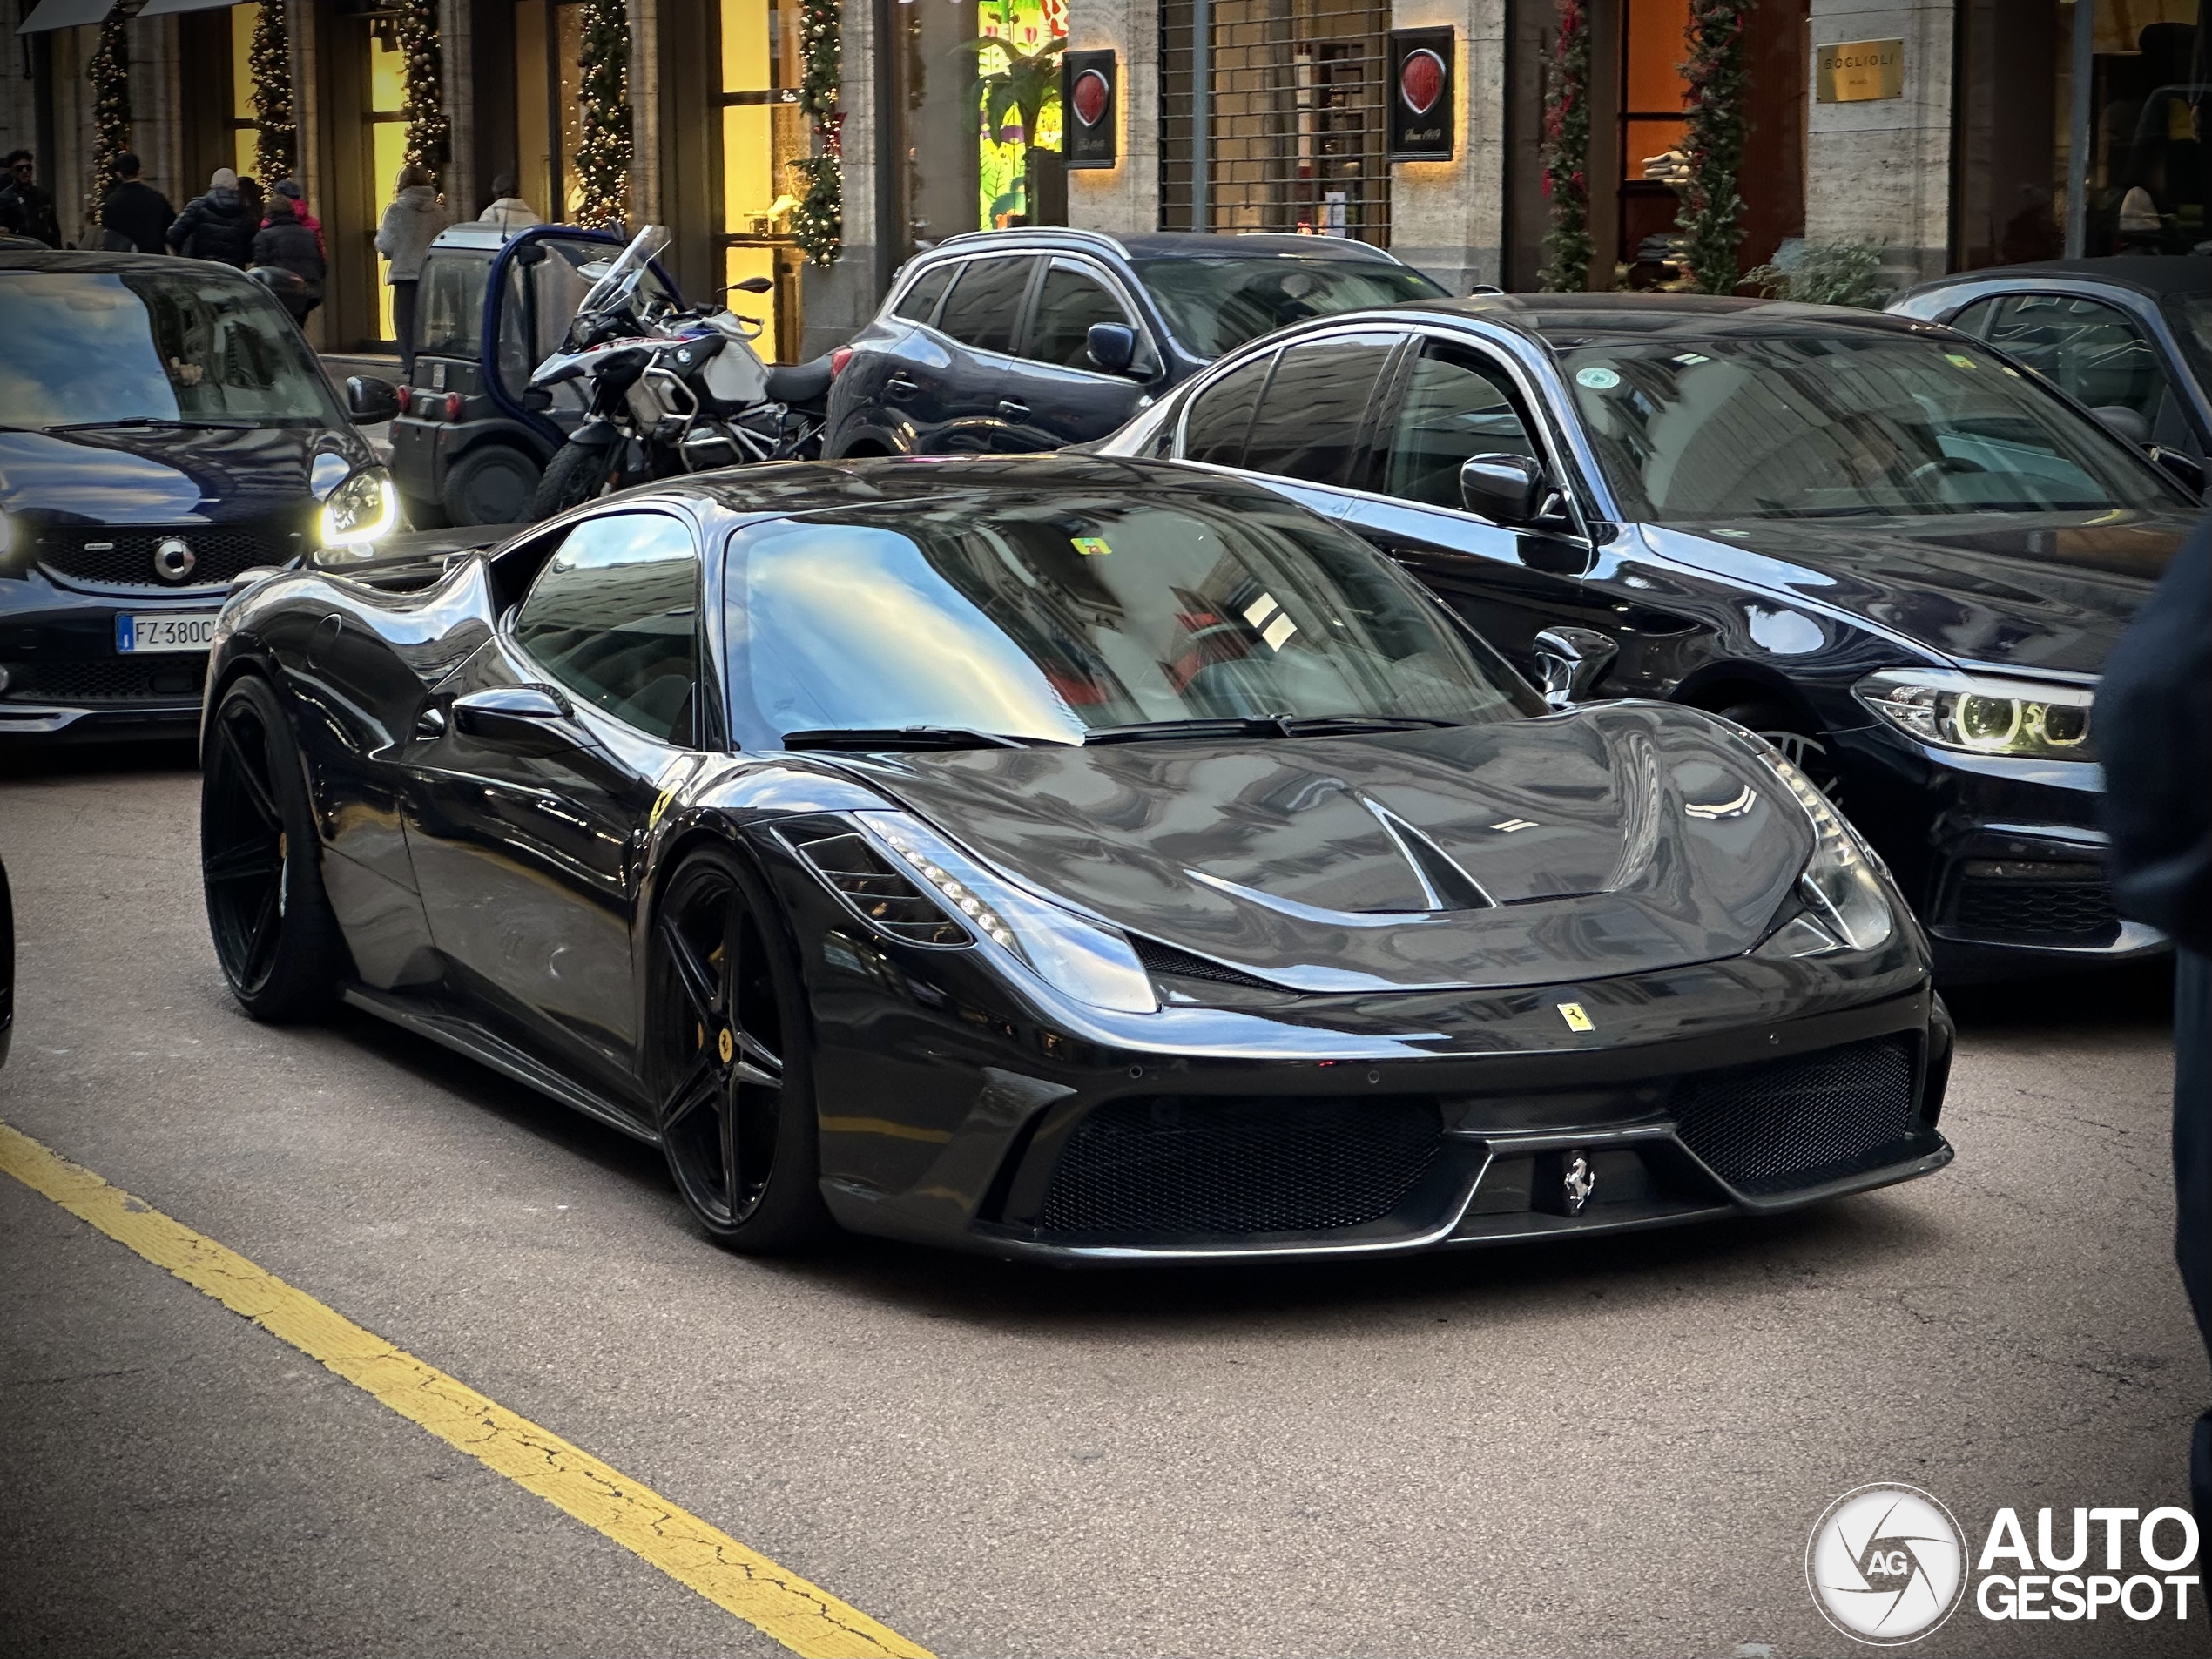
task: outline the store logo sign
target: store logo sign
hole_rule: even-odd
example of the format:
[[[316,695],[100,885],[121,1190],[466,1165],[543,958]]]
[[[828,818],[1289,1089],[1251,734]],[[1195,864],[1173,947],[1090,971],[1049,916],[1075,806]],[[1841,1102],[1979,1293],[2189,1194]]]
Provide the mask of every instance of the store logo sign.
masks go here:
[[[1400,65],[1399,81],[1400,97],[1408,110],[1417,116],[1425,116],[1438,104],[1447,82],[1448,71],[1443,59],[1433,50],[1420,48],[1409,53]]]
[[[1071,104],[1077,119],[1086,128],[1095,127],[1108,111],[1110,89],[1105,77],[1094,68],[1085,71],[1075,79]]]
[[[1457,41],[1453,29],[1433,27],[1391,30],[1388,63],[1395,95],[1387,105],[1387,156],[1390,160],[1449,160],[1455,155],[1455,114],[1453,80]]]

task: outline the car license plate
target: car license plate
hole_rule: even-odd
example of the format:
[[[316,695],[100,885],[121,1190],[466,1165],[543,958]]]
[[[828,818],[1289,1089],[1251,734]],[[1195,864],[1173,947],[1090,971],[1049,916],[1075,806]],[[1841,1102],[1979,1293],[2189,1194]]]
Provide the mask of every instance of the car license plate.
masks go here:
[[[208,612],[120,615],[117,617],[117,649],[119,653],[206,651],[211,646],[219,613]]]

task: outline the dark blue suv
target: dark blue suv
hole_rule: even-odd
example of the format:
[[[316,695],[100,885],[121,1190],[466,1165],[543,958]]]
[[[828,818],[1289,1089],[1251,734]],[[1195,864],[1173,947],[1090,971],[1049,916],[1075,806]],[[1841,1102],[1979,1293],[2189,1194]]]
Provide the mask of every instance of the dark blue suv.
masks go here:
[[[903,266],[880,314],[845,347],[830,401],[825,455],[1032,452],[1103,438],[1142,408],[1234,347],[1285,325],[1366,307],[1445,297],[1438,284],[1379,249],[1348,239],[1298,235],[1161,233],[1119,238],[1079,229],[1044,227],[956,235]]]

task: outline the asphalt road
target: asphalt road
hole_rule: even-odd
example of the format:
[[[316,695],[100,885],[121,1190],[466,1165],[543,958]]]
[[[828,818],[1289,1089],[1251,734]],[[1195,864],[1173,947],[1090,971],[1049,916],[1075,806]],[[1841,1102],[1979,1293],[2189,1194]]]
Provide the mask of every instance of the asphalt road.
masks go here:
[[[746,1261],[695,1236],[655,1153],[366,1017],[313,1029],[256,1027],[228,1001],[208,946],[195,871],[197,780],[180,757],[110,752],[0,777],[0,846],[17,893],[19,1014],[0,1116],[943,1655],[1831,1654],[1858,1650],[1818,1618],[1804,1584],[1807,1531],[1832,1498],[1866,1481],[1909,1480],[1943,1499],[1977,1544],[1995,1511],[2185,1503],[2184,1428],[2212,1388],[2169,1259],[2167,981],[2155,972],[1956,998],[1964,1034],[1945,1125],[1960,1157],[1938,1177],[1777,1222],[1712,1226],[1603,1244],[1341,1267],[1072,1276],[862,1242],[800,1264]],[[772,1654],[768,1639],[18,1184],[0,1176],[0,1650],[11,1654]],[[2037,1655],[2202,1652],[2206,1623],[1991,1624],[1966,1607],[1916,1651]]]

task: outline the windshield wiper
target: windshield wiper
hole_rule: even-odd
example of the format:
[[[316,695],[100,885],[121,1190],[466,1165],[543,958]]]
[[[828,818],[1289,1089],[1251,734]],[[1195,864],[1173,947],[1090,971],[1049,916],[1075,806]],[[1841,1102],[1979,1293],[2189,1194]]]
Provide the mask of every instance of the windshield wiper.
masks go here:
[[[786,750],[907,751],[951,751],[998,748],[1019,749],[1033,746],[1036,740],[954,727],[919,725],[897,728],[834,728],[800,730],[782,734],[781,742]]]
[[[1343,735],[1460,725],[1461,720],[1440,717],[1346,714],[1304,717],[1276,714],[1253,717],[1207,717],[1133,723],[1094,728],[1084,734],[1085,745],[1164,739],[1273,738],[1307,736]]]
[[[113,419],[46,425],[40,430],[48,434],[82,430],[136,428],[257,430],[253,421],[197,421],[140,415]]]

